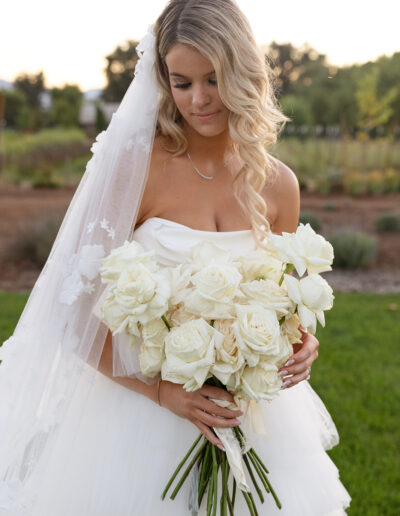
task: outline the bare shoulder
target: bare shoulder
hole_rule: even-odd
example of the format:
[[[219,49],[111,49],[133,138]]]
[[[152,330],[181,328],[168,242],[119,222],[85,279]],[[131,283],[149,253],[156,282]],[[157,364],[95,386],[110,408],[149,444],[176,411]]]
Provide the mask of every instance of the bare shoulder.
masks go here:
[[[147,218],[149,213],[154,205],[154,199],[157,194],[159,189],[162,188],[161,182],[162,172],[171,156],[169,152],[165,150],[166,140],[161,136],[157,136],[154,141],[147,179],[142,199],[137,218],[137,225]]]
[[[283,231],[288,232],[292,232],[296,231],[299,222],[300,208],[300,191],[299,182],[296,175],[291,168],[277,158],[271,156],[273,162],[276,168],[276,180],[271,184],[267,185],[268,197],[273,199],[276,206],[276,215],[271,229],[274,233],[281,234]]]

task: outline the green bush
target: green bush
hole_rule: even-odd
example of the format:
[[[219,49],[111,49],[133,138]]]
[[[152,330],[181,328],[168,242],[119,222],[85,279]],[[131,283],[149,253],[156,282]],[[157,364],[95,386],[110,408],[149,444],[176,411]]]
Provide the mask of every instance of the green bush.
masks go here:
[[[56,237],[65,212],[56,211],[58,212],[48,213],[37,219],[27,223],[17,231],[14,240],[4,252],[7,257],[11,258],[15,261],[22,261],[26,260],[34,262],[40,267],[44,265],[46,261]]]
[[[376,227],[378,231],[387,232],[395,232],[400,231],[400,216],[395,213],[388,213],[381,214],[376,220]]]
[[[348,230],[344,230],[329,237],[328,239],[332,245],[334,250],[334,256],[333,267],[349,269],[355,269],[368,266],[375,258],[377,250],[377,242],[376,238],[361,231]]]
[[[384,173],[379,170],[373,170],[367,174],[366,179],[366,187],[368,192],[374,195],[378,195],[384,193],[385,189],[385,180]]]
[[[310,211],[304,211],[300,213],[299,222],[305,224],[309,223],[314,230],[315,231],[316,231],[320,230],[322,226],[320,221],[318,217],[314,212]]]
[[[338,208],[337,204],[333,201],[326,201],[324,205],[323,204],[323,209],[327,211],[337,211],[338,209]]]
[[[384,178],[385,192],[392,193],[396,193],[394,192],[400,191],[400,171],[390,168],[385,170],[384,174]]]
[[[359,172],[354,172],[348,174],[343,177],[343,186],[344,190],[347,194],[355,196],[359,195],[363,195],[367,193],[367,187],[366,180],[363,174]]]

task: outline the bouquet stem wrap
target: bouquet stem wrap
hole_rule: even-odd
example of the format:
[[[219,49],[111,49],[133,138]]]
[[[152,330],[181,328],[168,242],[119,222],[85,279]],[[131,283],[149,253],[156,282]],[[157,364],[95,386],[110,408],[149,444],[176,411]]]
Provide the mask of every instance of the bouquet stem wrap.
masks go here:
[[[238,406],[245,413],[239,419],[244,429],[245,438],[244,441],[244,448],[243,450],[232,428],[219,428],[213,427],[213,429],[225,448],[227,458],[234,477],[239,488],[244,491],[251,492],[246,480],[245,469],[242,454],[247,452],[252,447],[251,438],[251,433],[266,435],[266,432],[259,406],[254,400],[249,401],[245,400],[240,400],[238,404],[224,400],[216,399],[211,399],[219,406],[233,410],[237,410]]]

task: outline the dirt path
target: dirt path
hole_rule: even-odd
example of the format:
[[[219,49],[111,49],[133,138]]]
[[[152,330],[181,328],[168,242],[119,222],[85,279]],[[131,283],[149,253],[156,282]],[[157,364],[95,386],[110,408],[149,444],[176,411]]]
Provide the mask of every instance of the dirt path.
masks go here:
[[[301,211],[313,211],[320,219],[323,227],[318,232],[326,236],[346,227],[369,232],[378,238],[379,249],[374,263],[367,270],[351,271],[342,271],[336,270],[325,276],[335,290],[347,291],[400,292],[400,233],[377,234],[375,227],[376,218],[384,212],[393,211],[400,213],[400,193],[374,197],[353,198],[340,194],[324,196],[301,192]],[[5,251],[18,232],[29,222],[38,220],[46,214],[65,212],[73,196],[74,189],[56,189],[24,190],[11,186],[0,186],[0,252]],[[37,267],[28,261],[18,263],[12,260],[0,260],[0,290],[24,291],[32,287],[38,275]],[[325,209],[327,201],[337,208],[333,211]]]

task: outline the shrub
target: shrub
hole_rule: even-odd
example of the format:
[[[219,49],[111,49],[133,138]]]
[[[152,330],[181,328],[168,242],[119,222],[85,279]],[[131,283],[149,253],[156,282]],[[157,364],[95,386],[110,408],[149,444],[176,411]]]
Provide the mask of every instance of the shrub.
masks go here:
[[[372,194],[377,195],[384,193],[385,189],[385,185],[384,176],[383,172],[379,170],[373,170],[367,174],[366,179],[366,183],[367,191]]]
[[[317,231],[321,229],[321,223],[318,217],[314,212],[308,211],[304,211],[300,213],[299,222],[305,224],[309,223],[314,230],[315,231]]]
[[[392,193],[396,193],[394,192],[400,191],[400,171],[396,171],[395,169],[391,168],[384,170],[384,180],[385,192]]]
[[[326,201],[324,205],[323,204],[323,209],[327,211],[336,211],[338,208],[337,204],[333,201]]]
[[[387,212],[379,216],[376,220],[376,227],[378,231],[387,232],[393,232],[400,231],[400,216],[395,213],[391,213]]]
[[[17,261],[29,260],[35,263],[40,267],[44,265],[50,252],[52,246],[56,237],[65,212],[56,211],[58,212],[48,213],[35,220],[30,221],[20,228],[8,249],[6,255]]]
[[[333,247],[334,251],[334,256],[333,267],[353,269],[361,268],[369,265],[375,258],[377,250],[377,242],[376,238],[361,231],[348,230],[344,230],[331,236],[329,240]]]
[[[359,172],[353,172],[343,177],[343,185],[344,189],[347,194],[356,196],[365,194],[367,191],[367,187],[365,178],[363,174]]]

